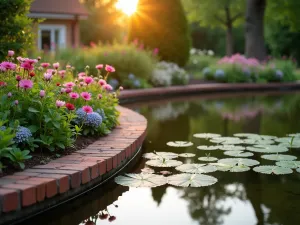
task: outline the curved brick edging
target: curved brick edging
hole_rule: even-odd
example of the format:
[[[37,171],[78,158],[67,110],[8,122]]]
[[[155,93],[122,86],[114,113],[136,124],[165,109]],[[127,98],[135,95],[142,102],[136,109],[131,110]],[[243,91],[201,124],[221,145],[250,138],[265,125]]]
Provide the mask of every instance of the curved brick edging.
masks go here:
[[[279,90],[291,90],[300,89],[300,82],[294,82],[292,83],[267,83],[263,84],[247,83],[238,83],[234,84],[224,83],[214,83],[198,84],[194,84],[182,86],[176,86],[156,88],[144,89],[130,90],[126,90],[122,91],[120,97],[120,101],[123,103],[147,99],[151,99],[168,96],[185,95],[189,94],[202,93],[216,93],[220,92],[253,91]]]
[[[119,105],[118,110],[121,112],[119,121],[120,125],[115,128],[110,135],[101,138],[84,149],[52,161],[45,165],[41,165],[7,176],[0,178],[0,224],[4,224],[21,218],[26,215],[35,213],[53,206],[73,197],[93,187],[111,176],[130,161],[141,147],[146,135],[147,121],[143,116]]]

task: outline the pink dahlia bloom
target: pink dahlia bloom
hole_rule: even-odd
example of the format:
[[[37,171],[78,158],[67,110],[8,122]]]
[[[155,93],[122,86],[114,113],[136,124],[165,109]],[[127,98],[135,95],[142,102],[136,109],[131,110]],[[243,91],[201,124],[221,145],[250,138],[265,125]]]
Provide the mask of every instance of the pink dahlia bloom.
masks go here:
[[[87,85],[93,83],[94,81],[95,80],[91,77],[86,77],[85,76],[84,81]]]
[[[112,91],[113,89],[111,85],[107,84],[105,85],[104,85],[101,87],[107,91]]]
[[[70,98],[74,99],[78,99],[79,98],[79,94],[74,92],[70,92],[72,93],[69,93]]]
[[[99,85],[102,86],[106,85],[107,83],[104,79],[100,79],[99,81]]]
[[[86,73],[84,72],[80,72],[78,75],[78,79],[81,80],[85,78],[86,77]]]
[[[114,72],[115,72],[115,68],[109,65],[106,65],[105,68],[106,71],[111,73]]]
[[[18,99],[17,101],[16,99],[14,102],[15,105],[18,105],[19,103]]]
[[[62,86],[69,88],[71,88],[75,86],[75,83],[71,82],[67,82],[69,83],[66,83]]]
[[[61,92],[62,94],[66,92],[66,89],[65,88],[61,88]]]
[[[56,106],[59,108],[63,107],[65,104],[65,102],[60,100],[57,100],[56,102]]]
[[[15,70],[16,68],[16,64],[15,64],[11,62],[2,62],[1,65],[3,67],[7,70]]]
[[[12,93],[10,91],[7,95],[8,98],[12,97]]]
[[[53,73],[44,73],[44,78],[46,81],[50,81],[51,80],[53,75],[51,74]]]
[[[91,100],[91,94],[87,92],[82,92],[81,95],[82,98],[87,101]]]
[[[38,62],[38,60],[36,59],[32,59],[26,58],[25,57],[24,62],[30,63],[28,64],[33,64]]]
[[[61,78],[64,78],[66,73],[66,70],[61,70],[57,72],[59,73],[57,74],[59,74]]]
[[[21,63],[21,69],[22,67],[25,71],[26,70],[30,71],[34,69],[34,66],[30,63],[26,61],[25,61]]]
[[[11,57],[13,57],[15,53],[13,50],[9,50],[8,52],[8,56]]]
[[[57,62],[55,63],[53,63],[53,68],[57,70],[59,68],[60,64]]]
[[[72,88],[68,88],[70,87],[66,88],[65,92],[67,93],[71,93],[72,92]]]
[[[40,96],[42,99],[45,95],[45,90],[41,90],[40,92]]]
[[[47,68],[50,66],[50,63],[41,63],[41,66],[46,69]]]
[[[84,111],[88,114],[93,113],[93,111],[92,107],[88,106],[83,106],[82,109]]]
[[[104,65],[103,67],[103,64],[98,64],[98,66],[97,64],[95,68],[99,70],[103,69]]]
[[[25,59],[20,56],[19,55],[16,59],[21,63],[25,60]]]
[[[33,82],[30,80],[21,80],[19,83],[19,87],[20,87],[26,90],[27,89],[31,89],[33,86]]]

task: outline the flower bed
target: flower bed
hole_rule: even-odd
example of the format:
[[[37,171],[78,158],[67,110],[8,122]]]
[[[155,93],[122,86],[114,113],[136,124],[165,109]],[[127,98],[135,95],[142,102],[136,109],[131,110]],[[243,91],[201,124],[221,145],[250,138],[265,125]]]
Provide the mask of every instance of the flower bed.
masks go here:
[[[24,58],[20,57],[14,58],[14,51],[8,51],[7,61],[0,63],[0,94],[1,98],[0,113],[0,169],[25,168],[24,162],[32,157],[32,152],[36,152],[58,156],[67,150],[76,149],[75,141],[81,136],[96,137],[107,135],[118,123],[118,117],[119,113],[116,108],[118,101],[118,96],[122,86],[115,93],[112,87],[106,81],[110,73],[116,72],[112,66],[100,64],[96,66],[97,74],[90,74],[88,65],[85,70],[77,75],[73,73],[74,67],[67,65],[66,68],[60,68],[60,63],[55,63],[51,66],[48,62],[41,62],[41,58],[33,59]]]

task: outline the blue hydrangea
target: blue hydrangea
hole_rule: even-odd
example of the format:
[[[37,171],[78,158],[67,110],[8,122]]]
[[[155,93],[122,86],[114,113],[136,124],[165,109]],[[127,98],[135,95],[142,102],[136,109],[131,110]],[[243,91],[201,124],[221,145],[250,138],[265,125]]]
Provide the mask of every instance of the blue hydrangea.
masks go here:
[[[211,74],[211,69],[209,67],[205,67],[207,68],[204,68],[202,72],[204,76],[204,78],[207,78],[208,75]]]
[[[86,112],[81,109],[78,109],[76,112],[77,118],[74,120],[76,124],[82,124],[83,121],[84,125],[95,128],[99,127],[102,123],[103,120],[101,114],[97,112],[89,113],[91,114],[86,114]]]
[[[141,85],[140,80],[135,80],[133,83],[134,87],[140,87]]]
[[[131,73],[131,74],[128,75],[128,78],[131,80],[135,79],[135,75]]]
[[[77,118],[75,120],[76,123],[78,124],[82,122],[85,118],[86,116],[86,112],[81,108],[76,111]]]
[[[20,143],[27,142],[32,135],[31,131],[27,128],[22,126],[19,126],[17,129],[16,135],[14,139],[12,140],[16,141],[14,142],[18,144]]]
[[[103,122],[104,121],[106,120],[106,116],[104,110],[102,109],[97,109],[96,112],[99,113],[102,118]]]
[[[119,84],[119,81],[115,79],[111,79],[109,82],[110,86],[111,85],[115,90]]]
[[[283,78],[284,74],[282,71],[277,69],[275,72],[275,77],[280,80]]]
[[[1,131],[5,131],[6,129],[6,127],[5,126],[1,126],[0,129]]]
[[[218,79],[226,77],[225,76],[225,72],[223,70],[219,69],[217,70],[216,71],[214,75],[215,79]]]

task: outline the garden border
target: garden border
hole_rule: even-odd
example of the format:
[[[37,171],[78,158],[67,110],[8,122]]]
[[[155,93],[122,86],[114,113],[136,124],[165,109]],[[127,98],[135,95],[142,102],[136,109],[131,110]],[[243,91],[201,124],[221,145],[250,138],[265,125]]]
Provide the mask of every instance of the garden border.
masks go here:
[[[19,221],[25,217],[51,208],[67,200],[69,200],[97,186],[115,175],[120,170],[126,166],[139,152],[146,135],[147,121],[143,116],[129,109],[119,106],[117,107],[120,112],[120,125],[115,128],[108,136],[101,138],[85,148],[63,157],[56,159],[45,165],[39,165],[11,175],[0,178],[0,224],[12,224]]]

